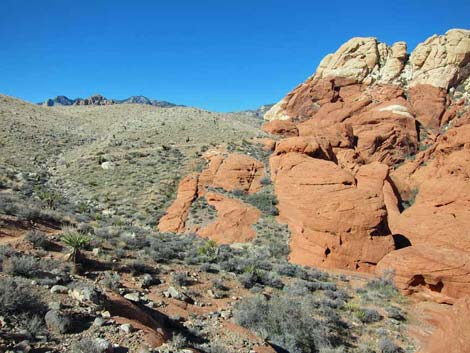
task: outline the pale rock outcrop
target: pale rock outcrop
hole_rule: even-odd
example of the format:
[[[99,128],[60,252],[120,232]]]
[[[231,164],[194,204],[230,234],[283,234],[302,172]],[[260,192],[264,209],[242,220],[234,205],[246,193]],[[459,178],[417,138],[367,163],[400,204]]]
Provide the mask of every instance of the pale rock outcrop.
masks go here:
[[[445,89],[455,86],[467,78],[470,73],[470,30],[454,29],[446,32],[446,34],[441,36],[434,35],[422,43],[417,46],[410,56],[410,62],[413,72],[411,81],[411,85],[426,84]]]
[[[341,46],[335,53],[327,55],[320,63],[315,73],[292,91],[269,111],[265,115],[266,120],[282,119],[283,120],[312,117],[324,103],[337,101],[339,96],[344,99],[343,91],[347,88],[360,84],[369,85],[378,85],[391,84],[405,88],[426,85],[446,91],[451,88],[468,81],[470,73],[470,30],[453,29],[440,36],[434,35],[421,44],[408,56],[405,42],[396,42],[391,47],[373,37],[361,38],[352,38]],[[430,127],[436,127],[434,122]]]

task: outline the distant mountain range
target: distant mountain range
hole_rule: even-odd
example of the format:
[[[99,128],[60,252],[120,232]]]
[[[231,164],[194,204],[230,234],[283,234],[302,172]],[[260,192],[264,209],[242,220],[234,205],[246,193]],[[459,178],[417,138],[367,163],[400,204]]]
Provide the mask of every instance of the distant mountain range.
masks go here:
[[[124,104],[139,104],[150,105],[160,107],[168,107],[183,106],[165,101],[161,101],[148,98],[144,96],[132,96],[126,99],[119,100],[115,99],[109,99],[101,95],[97,94],[84,99],[82,98],[71,99],[65,96],[57,96],[57,97],[48,99],[43,102],[37,103],[38,105],[49,106],[61,106],[84,105],[101,105]]]
[[[271,109],[274,105],[275,104],[265,104],[267,105],[263,105],[256,109],[252,110],[246,110],[234,112],[235,113],[240,114],[244,114],[258,118],[263,119],[265,113]]]

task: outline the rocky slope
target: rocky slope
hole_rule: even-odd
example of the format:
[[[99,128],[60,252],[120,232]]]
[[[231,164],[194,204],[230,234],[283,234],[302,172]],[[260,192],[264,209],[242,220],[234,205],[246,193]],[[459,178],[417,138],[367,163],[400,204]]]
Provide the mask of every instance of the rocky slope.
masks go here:
[[[407,334],[409,305],[387,277],[378,279],[328,273],[287,263],[289,230],[276,221],[276,199],[270,179],[269,157],[272,151],[264,149],[262,143],[274,143],[257,127],[260,119],[234,113],[220,114],[187,107],[163,108],[139,104],[125,104],[43,107],[0,95],[0,236],[0,352],[18,352],[35,351],[85,353],[93,352],[168,353],[204,352],[209,353],[273,353],[282,349],[297,353],[349,348],[351,352],[398,346],[413,352],[416,343]],[[78,238],[81,244],[75,257],[70,252]],[[291,315],[299,320],[284,320]]]

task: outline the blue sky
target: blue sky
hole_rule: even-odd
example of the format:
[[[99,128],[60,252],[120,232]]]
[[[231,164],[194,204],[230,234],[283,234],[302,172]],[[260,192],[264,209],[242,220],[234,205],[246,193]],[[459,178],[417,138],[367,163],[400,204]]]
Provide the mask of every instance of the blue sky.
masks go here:
[[[344,1],[212,0],[133,1],[105,0],[0,0],[0,92],[34,102],[58,95],[65,95],[71,98],[88,96],[97,93],[113,98],[122,98],[132,95],[141,95],[217,111],[229,111],[253,108],[263,104],[277,101],[312,73],[324,55],[336,50],[338,46],[353,36],[373,36],[390,44],[399,40],[405,40],[411,49],[433,33],[441,34],[451,28],[470,28],[470,0],[441,1]]]

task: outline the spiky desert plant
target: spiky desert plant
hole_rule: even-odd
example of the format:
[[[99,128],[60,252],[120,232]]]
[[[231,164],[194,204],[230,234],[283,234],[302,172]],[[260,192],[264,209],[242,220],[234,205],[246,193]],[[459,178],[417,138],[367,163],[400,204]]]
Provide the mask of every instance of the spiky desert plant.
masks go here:
[[[80,260],[81,254],[81,250],[85,248],[91,241],[91,237],[85,234],[81,233],[74,229],[66,229],[63,234],[62,240],[70,249],[70,255],[69,259],[75,264]]]

